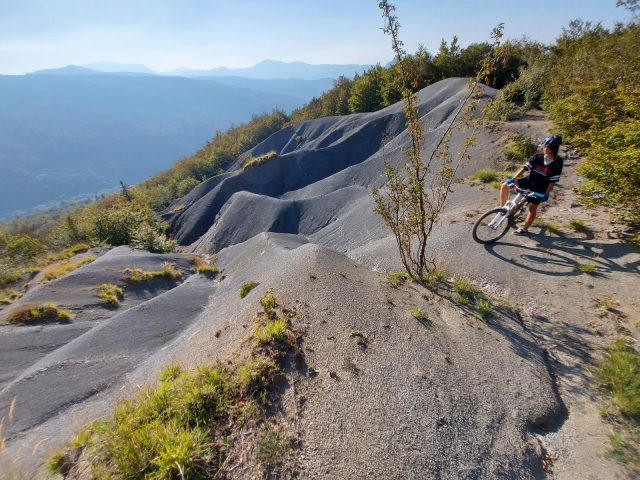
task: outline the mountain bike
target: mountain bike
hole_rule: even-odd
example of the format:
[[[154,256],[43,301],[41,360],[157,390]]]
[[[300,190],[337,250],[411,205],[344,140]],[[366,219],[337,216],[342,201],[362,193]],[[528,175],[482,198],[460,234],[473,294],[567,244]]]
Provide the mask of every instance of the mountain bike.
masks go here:
[[[514,226],[517,217],[527,202],[527,197],[532,191],[520,188],[515,185],[511,185],[517,192],[516,198],[511,199],[502,207],[496,207],[486,212],[475,222],[472,232],[472,236],[475,241],[482,244],[487,244],[495,242],[504,236],[510,228]]]

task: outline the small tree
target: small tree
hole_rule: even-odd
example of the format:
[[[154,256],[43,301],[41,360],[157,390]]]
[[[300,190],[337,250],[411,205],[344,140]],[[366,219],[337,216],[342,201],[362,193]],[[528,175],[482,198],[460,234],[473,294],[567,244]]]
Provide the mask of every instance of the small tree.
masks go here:
[[[467,157],[467,152],[474,140],[473,135],[468,139],[455,167],[448,150],[448,144],[454,124],[464,109],[470,114],[475,102],[469,102],[480,90],[479,80],[487,76],[495,67],[494,53],[502,34],[502,23],[493,32],[494,44],[475,81],[471,85],[469,91],[445,132],[428,158],[422,159],[424,137],[419,116],[417,97],[413,93],[417,84],[417,72],[409,67],[402,42],[399,38],[399,22],[394,14],[395,8],[387,0],[383,0],[378,3],[386,23],[382,31],[390,36],[395,54],[405,108],[406,122],[411,144],[404,152],[407,162],[398,167],[385,158],[385,170],[387,182],[383,190],[374,189],[375,212],[379,214],[394,233],[402,262],[407,272],[415,279],[421,279],[436,267],[435,259],[427,255],[427,241],[442,211],[461,160]],[[442,160],[440,169],[435,169],[434,159]]]

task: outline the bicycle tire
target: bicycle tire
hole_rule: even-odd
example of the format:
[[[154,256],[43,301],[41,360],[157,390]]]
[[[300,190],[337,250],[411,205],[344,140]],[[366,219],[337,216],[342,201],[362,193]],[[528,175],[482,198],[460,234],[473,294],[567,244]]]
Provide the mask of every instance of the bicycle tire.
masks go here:
[[[495,230],[496,234],[495,236],[485,239],[478,235],[478,229],[483,225],[483,221],[492,216],[504,211],[503,207],[496,207],[484,213],[475,223],[472,230],[472,237],[477,243],[484,244],[490,244],[502,238],[513,225],[513,217],[507,217],[499,229]]]

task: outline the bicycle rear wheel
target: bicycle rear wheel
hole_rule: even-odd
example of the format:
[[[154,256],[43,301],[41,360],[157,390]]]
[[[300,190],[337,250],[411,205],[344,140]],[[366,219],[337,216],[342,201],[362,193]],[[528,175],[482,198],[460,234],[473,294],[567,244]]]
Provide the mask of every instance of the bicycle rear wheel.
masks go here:
[[[472,236],[475,241],[482,244],[492,243],[502,238],[513,224],[512,218],[505,215],[505,209],[501,207],[496,207],[483,214],[474,224],[472,232]]]

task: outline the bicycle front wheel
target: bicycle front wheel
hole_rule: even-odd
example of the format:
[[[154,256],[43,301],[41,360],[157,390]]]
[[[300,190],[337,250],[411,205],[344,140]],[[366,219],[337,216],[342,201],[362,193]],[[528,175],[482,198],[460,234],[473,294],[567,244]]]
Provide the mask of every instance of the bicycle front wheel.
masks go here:
[[[472,232],[473,239],[477,242],[483,244],[487,244],[495,242],[504,236],[512,225],[513,223],[512,218],[511,218],[505,214],[505,209],[501,207],[496,207],[483,214],[474,224]]]

